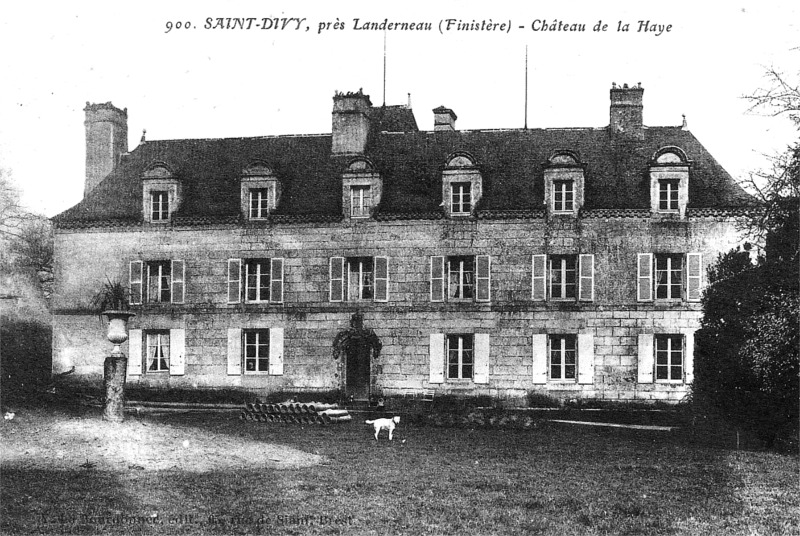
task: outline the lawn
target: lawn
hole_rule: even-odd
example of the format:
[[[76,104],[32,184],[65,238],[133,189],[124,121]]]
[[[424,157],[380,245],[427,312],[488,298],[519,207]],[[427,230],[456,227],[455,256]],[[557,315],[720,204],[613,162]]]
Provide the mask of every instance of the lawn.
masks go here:
[[[798,458],[774,453],[717,448],[683,433],[593,427],[542,422],[530,430],[466,429],[400,424],[393,442],[372,440],[371,428],[360,422],[323,426],[282,425],[239,421],[236,413],[146,413],[130,416],[121,426],[103,423],[98,409],[68,411],[24,410],[2,425],[2,533],[135,534],[665,534],[795,534],[800,532],[800,495],[798,491]]]

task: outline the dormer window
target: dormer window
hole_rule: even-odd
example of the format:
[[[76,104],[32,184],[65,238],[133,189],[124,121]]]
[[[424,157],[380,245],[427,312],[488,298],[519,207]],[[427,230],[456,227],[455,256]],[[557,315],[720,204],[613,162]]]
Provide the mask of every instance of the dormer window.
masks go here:
[[[544,176],[545,184],[545,203],[550,214],[557,215],[577,216],[578,212],[583,204],[584,180],[584,167],[575,153],[568,151],[560,151],[552,155],[545,164]]]
[[[274,200],[274,192],[273,188],[268,187],[266,188],[249,188],[249,219],[254,220],[259,220],[266,219],[272,209],[275,205]]]
[[[361,186],[353,186],[350,188],[351,212],[351,218],[366,218],[370,216],[370,210],[372,206],[371,194],[371,190],[370,186],[359,185]]]
[[[371,161],[363,157],[359,157],[350,162],[342,176],[342,193],[343,215],[346,219],[361,220],[369,219],[380,202],[382,190],[382,178]]]
[[[466,153],[454,153],[448,160],[442,175],[442,206],[444,206],[448,216],[463,217],[472,215],[474,209],[480,200],[482,193],[482,177],[473,157]]]
[[[167,221],[169,218],[169,196],[167,191],[159,191],[150,191],[151,211],[151,221],[155,222],[158,221]]]
[[[250,221],[266,220],[271,212],[276,209],[280,194],[280,185],[271,168],[261,161],[255,161],[244,169],[240,180],[241,194],[241,210],[244,217]]]
[[[688,203],[688,193],[689,169],[691,164],[683,150],[677,147],[664,147],[655,153],[651,161],[650,172],[651,212],[655,215],[663,215],[667,217],[684,217]]]
[[[471,198],[471,183],[467,182],[459,182],[457,183],[451,183],[451,205],[450,210],[452,215],[470,215],[472,205]]]
[[[142,210],[145,221],[152,223],[167,223],[171,221],[172,215],[179,206],[181,197],[181,190],[179,181],[175,178],[171,169],[164,162],[155,162],[146,169],[142,176],[143,202]]]

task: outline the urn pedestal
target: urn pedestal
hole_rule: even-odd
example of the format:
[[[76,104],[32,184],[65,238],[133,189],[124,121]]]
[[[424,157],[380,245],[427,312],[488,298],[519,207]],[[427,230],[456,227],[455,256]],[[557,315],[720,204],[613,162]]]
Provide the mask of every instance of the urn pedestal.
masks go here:
[[[122,422],[124,418],[124,391],[127,369],[127,359],[119,346],[128,339],[128,332],[127,328],[128,320],[136,314],[126,311],[106,311],[102,314],[108,318],[108,324],[107,339],[115,345],[111,353],[104,361],[104,381],[105,401],[103,419],[112,422]]]

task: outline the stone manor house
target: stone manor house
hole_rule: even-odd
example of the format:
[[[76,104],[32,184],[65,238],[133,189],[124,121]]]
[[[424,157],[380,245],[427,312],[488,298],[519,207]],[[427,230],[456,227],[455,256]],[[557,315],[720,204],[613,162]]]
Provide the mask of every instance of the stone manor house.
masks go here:
[[[751,200],[684,125],[652,128],[643,124],[643,88],[614,85],[610,91],[610,122],[604,127],[458,131],[455,112],[443,106],[433,110],[433,130],[421,130],[408,106],[374,106],[363,92],[334,94],[331,134],[145,141],[128,153],[127,112],[107,103],[86,105],[86,179],[84,200],[56,217],[53,372],[75,369],[76,377],[99,379],[111,346],[90,301],[105,281],[121,281],[130,289],[131,319],[128,354],[128,383],[166,388],[230,387],[267,392],[340,390],[355,399],[432,389],[441,394],[523,397],[532,391],[557,398],[679,401],[693,380],[693,333],[698,329],[707,267],[740,241],[736,224]],[[332,344],[336,338],[350,340],[341,352]]]

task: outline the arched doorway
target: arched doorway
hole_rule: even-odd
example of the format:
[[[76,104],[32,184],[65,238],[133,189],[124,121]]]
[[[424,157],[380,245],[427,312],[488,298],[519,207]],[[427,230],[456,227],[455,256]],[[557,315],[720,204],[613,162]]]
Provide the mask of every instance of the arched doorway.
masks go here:
[[[341,387],[346,397],[358,400],[368,400],[372,394],[375,377],[373,373],[372,361],[378,358],[382,345],[374,331],[363,326],[363,315],[357,312],[352,315],[349,328],[338,333],[333,343],[333,349],[334,359],[343,358],[343,362],[340,366],[341,382]]]

